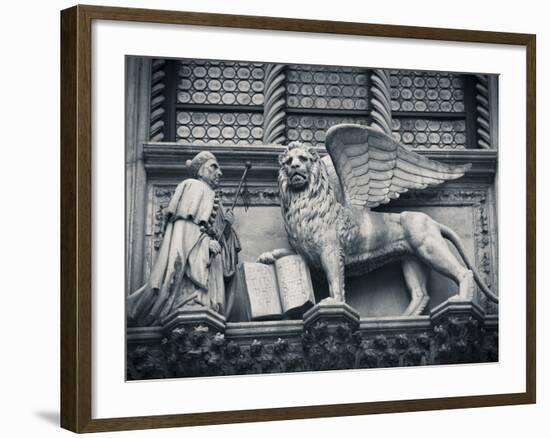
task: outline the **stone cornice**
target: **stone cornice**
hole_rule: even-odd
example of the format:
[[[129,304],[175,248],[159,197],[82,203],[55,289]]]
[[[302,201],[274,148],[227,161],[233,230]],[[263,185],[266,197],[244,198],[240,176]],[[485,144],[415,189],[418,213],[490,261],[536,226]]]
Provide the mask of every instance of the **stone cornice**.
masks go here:
[[[277,321],[245,322],[227,323],[225,334],[229,338],[235,340],[247,340],[259,339],[275,335],[277,337],[283,338],[292,336],[299,338],[303,330],[303,324],[302,320],[281,320]]]
[[[279,167],[278,156],[285,150],[285,146],[273,145],[251,146],[235,146],[185,145],[177,143],[159,142],[148,142],[143,145],[143,154],[144,166],[149,176],[182,179],[188,176],[185,161],[201,151],[206,150],[215,154],[223,168],[225,181],[227,185],[237,184],[243,171],[245,162],[249,160],[252,164],[248,179],[251,184],[266,185],[271,185],[276,182]],[[447,163],[458,164],[472,163],[472,167],[460,181],[484,180],[490,183],[494,178],[497,167],[497,151],[473,149],[452,151],[444,150],[415,151],[426,157]],[[316,148],[320,155],[325,155],[327,151],[323,148]]]
[[[413,317],[405,316],[383,317],[364,317],[360,319],[360,330],[365,333],[387,333],[398,332],[406,330],[408,332],[419,332],[429,330],[431,326],[431,323],[429,315],[422,315]]]

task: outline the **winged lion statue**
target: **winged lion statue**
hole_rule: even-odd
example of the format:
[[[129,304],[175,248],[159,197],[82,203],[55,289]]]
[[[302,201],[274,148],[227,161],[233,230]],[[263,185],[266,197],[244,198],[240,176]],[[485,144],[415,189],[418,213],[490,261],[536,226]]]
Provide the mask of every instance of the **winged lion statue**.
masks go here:
[[[431,160],[407,149],[389,135],[369,127],[351,124],[335,125],[327,131],[325,143],[328,155],[321,159],[314,148],[293,141],[279,157],[280,170],[278,177],[282,214],[290,245],[294,251],[302,255],[311,267],[323,270],[327,277],[331,299],[345,302],[345,276],[361,275],[391,262],[400,261],[410,298],[410,302],[403,315],[419,315],[430,301],[427,291],[427,276],[429,267],[458,283],[459,291],[454,300],[473,300],[475,282],[490,301],[499,302],[497,298],[482,281],[479,274],[467,257],[459,236],[450,228],[419,212],[385,213],[372,211],[371,208],[387,203],[409,190],[419,190],[461,177],[472,165],[450,165]],[[277,249],[262,254],[257,261],[268,263],[293,252],[287,249]],[[461,257],[456,256],[447,245],[447,239],[455,246]]]

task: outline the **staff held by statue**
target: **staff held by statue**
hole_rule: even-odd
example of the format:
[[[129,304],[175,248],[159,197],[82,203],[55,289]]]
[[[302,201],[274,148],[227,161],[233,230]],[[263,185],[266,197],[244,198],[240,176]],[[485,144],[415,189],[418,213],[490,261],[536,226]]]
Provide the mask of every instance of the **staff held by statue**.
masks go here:
[[[246,161],[244,170],[238,185],[235,197],[230,208],[229,207],[228,212],[233,213],[240,195],[243,200],[243,204],[246,211],[249,205],[248,198],[248,191],[246,182],[247,174],[252,165],[250,161]],[[224,220],[223,227],[221,231],[217,237],[216,236],[216,240],[220,244],[229,222],[230,221]],[[210,256],[210,262],[215,255],[212,253]],[[242,193],[240,192],[243,188]]]

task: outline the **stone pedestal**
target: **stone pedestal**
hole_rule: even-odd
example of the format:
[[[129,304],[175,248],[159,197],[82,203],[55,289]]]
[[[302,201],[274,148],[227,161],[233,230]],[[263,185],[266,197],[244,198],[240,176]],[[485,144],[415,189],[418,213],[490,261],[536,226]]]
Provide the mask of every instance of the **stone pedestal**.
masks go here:
[[[328,298],[315,305],[304,314],[303,319],[304,330],[311,328],[317,323],[320,322],[325,323],[329,329],[334,328],[342,324],[348,324],[351,330],[356,330],[359,326],[360,317],[358,312],[346,303],[337,301],[330,298]]]
[[[434,326],[439,324],[445,320],[454,319],[458,321],[465,321],[473,319],[482,323],[485,318],[485,312],[479,305],[472,301],[467,300],[463,300],[458,297],[451,297],[451,298],[432,309],[430,313],[430,317],[431,321]]]
[[[210,332],[217,333],[225,333],[226,322],[223,316],[211,309],[200,306],[188,306],[177,310],[169,315],[162,321],[163,327],[163,332],[167,334],[171,333],[174,329],[195,326],[193,327],[200,326],[207,328]]]
[[[302,346],[305,365],[311,369],[323,370],[356,368],[358,362],[358,351],[361,341],[361,337],[358,331],[360,318],[357,311],[345,303],[328,298],[322,301],[310,309],[304,314],[303,325]]]
[[[484,326],[485,318],[485,313],[481,307],[472,301],[463,300],[458,297],[452,297],[432,310],[430,315],[433,329],[433,363],[442,364],[476,363],[483,360],[492,361],[498,360],[498,343],[497,339],[487,334]]]

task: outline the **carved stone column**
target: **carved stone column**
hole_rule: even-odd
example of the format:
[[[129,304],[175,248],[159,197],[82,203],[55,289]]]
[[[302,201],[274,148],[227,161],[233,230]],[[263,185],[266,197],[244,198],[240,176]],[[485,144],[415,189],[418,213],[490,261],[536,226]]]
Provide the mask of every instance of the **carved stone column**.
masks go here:
[[[164,118],[166,110],[165,105],[166,98],[165,93],[166,88],[165,79],[166,74],[165,69],[166,61],[163,59],[153,59],[151,65],[151,104],[150,115],[151,113],[149,124],[150,128],[149,137],[150,141],[160,142],[165,140],[165,122]]]
[[[476,145],[478,149],[493,150],[498,150],[498,78],[494,75],[483,75],[479,74],[475,76],[476,82],[475,87],[476,113],[475,117],[476,125]],[[497,288],[496,273],[498,261],[498,249],[497,228],[498,222],[497,215],[496,202],[498,190],[498,180],[496,177],[493,185],[489,190],[488,194],[493,200],[487,214],[492,223],[491,232],[491,248],[492,256],[490,264],[488,258],[481,259],[482,264],[481,270],[488,274],[487,269],[493,269],[493,278],[489,280],[493,288]],[[487,310],[491,313],[498,313],[498,307],[492,303],[488,302],[482,297],[482,302]]]
[[[143,161],[143,143],[149,139],[150,125],[151,69],[151,60],[143,57],[127,57],[127,72],[126,95],[127,106],[126,127],[126,203],[126,263],[127,277],[126,292],[130,293],[141,285],[143,260],[143,246],[146,204],[146,176]]]
[[[498,122],[497,78],[491,75],[479,75],[476,75],[476,118],[477,128],[476,133],[477,147],[481,149],[497,149],[497,144]]]
[[[376,69],[372,71],[370,78],[371,82],[370,95],[371,113],[372,121],[370,126],[383,132],[389,135],[392,135],[392,125],[390,87],[389,74],[388,70]]]
[[[263,144],[282,144],[286,142],[285,129],[285,110],[286,106],[285,93],[285,64],[270,64],[266,67],[265,82],[265,100],[264,109]]]

